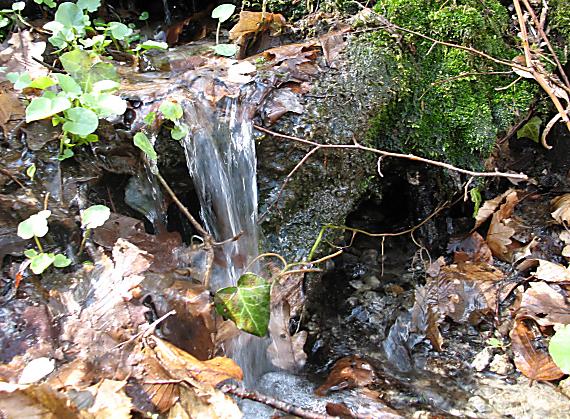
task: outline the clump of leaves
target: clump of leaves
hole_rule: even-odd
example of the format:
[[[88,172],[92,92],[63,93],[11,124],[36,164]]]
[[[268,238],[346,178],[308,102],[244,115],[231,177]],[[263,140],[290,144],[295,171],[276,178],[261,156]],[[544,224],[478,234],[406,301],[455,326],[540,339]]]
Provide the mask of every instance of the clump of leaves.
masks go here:
[[[39,239],[47,234],[49,230],[47,219],[51,216],[51,211],[47,210],[43,210],[23,221],[18,226],[17,235],[23,239],[29,239],[33,238],[38,249],[29,249],[24,252],[25,256],[30,260],[30,268],[34,274],[40,274],[53,264],[55,267],[62,268],[70,265],[71,261],[64,254],[45,253]]]
[[[219,36],[221,24],[231,18],[235,10],[235,5],[231,4],[222,4],[213,9],[211,17],[218,20],[216,35],[216,45],[213,49],[216,54],[230,57],[235,55],[238,49],[237,45],[233,44],[219,44]]]
[[[43,90],[42,96],[33,98],[26,109],[26,123],[44,119],[51,118],[54,126],[61,125],[62,129],[62,135],[60,139],[60,160],[73,156],[72,148],[79,145],[97,141],[98,137],[95,132],[99,124],[99,119],[122,114],[126,111],[127,102],[113,93],[119,88],[119,78],[113,64],[103,62],[97,54],[78,49],[61,54],[60,60],[64,69],[68,74],[55,73],[49,76],[43,76],[32,80],[28,74],[8,73],[7,77],[17,89],[31,88]]]

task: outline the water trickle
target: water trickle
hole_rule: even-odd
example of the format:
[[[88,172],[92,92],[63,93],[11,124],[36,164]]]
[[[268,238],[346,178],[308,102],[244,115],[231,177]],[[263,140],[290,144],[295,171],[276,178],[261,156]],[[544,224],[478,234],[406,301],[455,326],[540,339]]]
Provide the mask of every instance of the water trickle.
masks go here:
[[[183,141],[189,170],[194,182],[201,206],[201,215],[206,228],[218,243],[239,235],[238,239],[230,242],[217,249],[211,279],[211,288],[215,290],[226,286],[235,285],[239,276],[246,271],[255,271],[257,266],[248,266],[258,253],[257,200],[256,165],[255,145],[252,135],[252,124],[246,104],[237,98],[228,98],[222,105],[215,108],[207,101],[198,99],[183,102],[185,122],[190,126],[190,133]],[[226,351],[243,369],[246,383],[250,384],[269,367],[266,355],[267,341],[250,335],[242,334],[226,345]]]
[[[165,17],[165,21],[166,25],[170,25],[172,22],[172,17],[168,2],[168,0],[163,0],[163,5]]]

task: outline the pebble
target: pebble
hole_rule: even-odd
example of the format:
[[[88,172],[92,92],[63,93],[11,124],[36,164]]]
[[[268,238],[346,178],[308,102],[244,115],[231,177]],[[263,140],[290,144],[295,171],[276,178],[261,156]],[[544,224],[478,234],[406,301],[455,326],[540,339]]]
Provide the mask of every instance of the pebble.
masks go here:
[[[485,348],[477,354],[471,364],[471,367],[480,372],[484,370],[489,364],[491,362],[491,358],[492,354],[490,349],[489,348]]]
[[[490,365],[490,370],[500,375],[508,375],[514,372],[514,368],[507,355],[505,354],[496,354],[493,359]]]

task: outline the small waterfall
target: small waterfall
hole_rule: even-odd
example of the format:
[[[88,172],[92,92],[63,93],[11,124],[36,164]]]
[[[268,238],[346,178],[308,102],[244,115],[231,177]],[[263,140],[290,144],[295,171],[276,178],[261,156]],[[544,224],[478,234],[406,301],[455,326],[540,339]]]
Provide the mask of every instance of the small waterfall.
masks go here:
[[[168,2],[168,0],[163,0],[163,6],[165,17],[165,21],[166,25],[170,25],[172,22],[172,16]]]
[[[194,182],[201,206],[201,215],[206,228],[218,242],[240,235],[239,239],[228,243],[217,249],[211,281],[211,289],[216,290],[222,287],[234,285],[241,274],[257,267],[247,267],[258,254],[257,196],[255,144],[252,135],[252,124],[247,107],[239,98],[226,98],[217,109],[205,100],[196,99],[183,102],[185,122],[190,126],[190,133],[183,141],[188,167]],[[266,355],[267,339],[262,339],[243,333],[226,346],[226,352],[243,368],[246,384],[252,384],[253,380],[269,368]]]

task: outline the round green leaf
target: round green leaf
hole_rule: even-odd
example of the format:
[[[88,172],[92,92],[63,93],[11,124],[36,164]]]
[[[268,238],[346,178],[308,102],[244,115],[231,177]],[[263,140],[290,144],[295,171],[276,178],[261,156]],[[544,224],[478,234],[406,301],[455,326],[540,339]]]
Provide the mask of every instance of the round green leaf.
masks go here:
[[[236,6],[233,4],[222,4],[213,9],[212,14],[211,13],[212,18],[217,19],[222,23],[228,20],[233,14],[235,10]]]
[[[6,78],[14,84],[14,89],[19,90],[21,90],[29,86],[32,81],[31,76],[27,72],[19,74],[19,73],[12,72],[6,74]]]
[[[180,140],[184,138],[188,135],[189,129],[187,125],[183,123],[179,123],[181,124],[176,124],[171,131],[171,137],[175,140]]]
[[[61,268],[69,266],[71,264],[71,260],[64,255],[62,254],[56,254],[53,262],[54,266],[58,268]]]
[[[83,30],[84,26],[84,17],[82,9],[75,4],[70,2],[65,2],[60,4],[55,14],[55,21],[59,23],[68,28],[74,28],[79,32]]]
[[[97,114],[88,109],[80,107],[76,107],[67,110],[65,114],[66,120],[62,127],[64,131],[84,137],[92,133],[97,129],[99,120]]]
[[[101,4],[101,0],[78,0],[77,2],[77,6],[81,9],[86,10],[89,12],[94,12],[99,8]]]
[[[143,50],[159,49],[164,50],[168,49],[168,44],[165,42],[161,42],[150,40],[148,40],[138,45],[137,46],[135,50],[137,51],[142,49]]]
[[[157,161],[157,154],[151,142],[147,136],[143,132],[139,132],[135,134],[133,142],[135,146],[142,150],[150,160]]]
[[[53,254],[40,253],[36,256],[34,256],[31,260],[30,268],[34,274],[41,274],[53,263],[55,258]]]
[[[238,46],[234,44],[219,44],[213,47],[215,53],[219,55],[229,57],[233,56],[237,53],[238,49]]]
[[[39,254],[38,253],[35,249],[28,249],[24,251],[24,255],[28,258],[31,259]]]
[[[238,328],[254,335],[262,337],[267,333],[270,315],[270,301],[271,283],[265,279],[257,275],[248,272],[240,277],[236,287],[229,287],[218,290],[215,295],[215,304],[217,312],[225,318],[232,320]]]
[[[42,76],[33,80],[28,86],[29,87],[43,90],[56,84],[56,83],[51,77],[47,76]]]
[[[101,226],[109,219],[110,215],[110,209],[103,205],[94,205],[81,212],[81,221],[83,229],[90,229],[95,228]]]
[[[82,104],[94,110],[99,118],[102,118],[114,115],[122,115],[126,110],[127,106],[127,102],[119,97],[118,96],[106,93],[93,93],[82,95],[81,100]]]
[[[23,239],[30,239],[35,236],[38,237],[43,237],[48,232],[48,228],[47,219],[51,215],[51,211],[45,210],[31,216],[27,219],[19,223],[17,233],[17,235]]]
[[[549,342],[549,352],[555,364],[566,374],[570,374],[570,325],[562,325],[556,332]]]
[[[119,22],[110,22],[109,24],[109,28],[111,32],[112,37],[118,40],[123,40],[127,37],[133,34],[133,30],[124,24]]]
[[[21,1],[17,2],[14,2],[12,5],[12,10],[16,11],[20,11],[24,10],[24,9],[26,5],[25,1]]]
[[[60,97],[49,98],[45,97],[41,97],[39,98],[34,98],[26,108],[26,121],[27,123],[38,120],[44,119],[71,108],[71,103],[68,99]]]
[[[175,122],[183,116],[183,110],[180,104],[173,102],[169,101],[165,101],[160,105],[159,110],[163,115],[167,119],[173,122]]]
[[[32,163],[26,170],[26,175],[33,181],[35,174],[37,169],[35,163]]]

